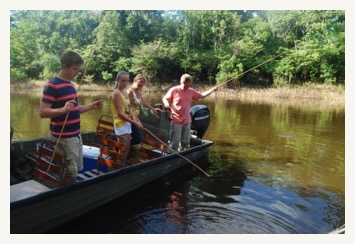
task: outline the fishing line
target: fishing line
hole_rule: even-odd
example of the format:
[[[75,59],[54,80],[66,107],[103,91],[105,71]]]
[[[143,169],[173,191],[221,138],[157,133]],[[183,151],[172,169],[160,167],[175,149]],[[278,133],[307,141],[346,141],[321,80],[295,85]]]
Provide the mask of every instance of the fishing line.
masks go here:
[[[292,47],[284,52],[281,53],[269,59],[254,67],[242,73],[236,77],[231,78],[220,84],[215,87],[217,88],[231,81],[236,79],[236,78],[241,76],[262,65],[269,62],[274,59],[282,55],[283,55],[293,49]],[[174,150],[169,146],[161,140],[150,131],[147,129],[143,127],[144,131],[145,130],[160,142],[166,146],[172,151],[176,154],[184,159],[197,168],[202,172],[209,177],[209,174],[203,170],[198,166],[194,163],[185,157]]]
[[[235,77],[231,78],[220,84],[215,87],[218,88],[223,85],[233,80],[234,80],[239,77],[253,70],[258,67],[259,67],[264,64],[267,63],[276,58],[283,55],[288,52],[297,47],[293,47],[289,49],[284,52],[281,53],[263,62],[252,68],[247,70],[244,72],[240,74]]]
[[[56,144],[54,148],[54,149],[50,162],[49,166],[48,164],[47,173],[48,173],[55,155],[56,150],[58,145],[66,123],[69,115],[70,113],[70,111],[68,111],[66,116],[60,133],[57,139],[56,140]],[[92,58],[93,56],[99,41],[99,38],[97,37],[95,45],[92,52],[89,57],[89,61],[88,61],[85,69],[78,86],[76,94],[78,95],[80,87],[83,81],[86,74]]]
[[[160,142],[167,147],[176,154],[184,159],[191,164],[197,168],[207,176],[209,177],[211,176],[197,165],[190,160],[179,153],[178,152],[174,150],[168,145],[156,136],[150,131],[147,129],[143,127],[142,129],[143,129],[153,136],[156,139]]]
[[[53,153],[49,164],[46,172],[48,173],[50,168],[55,155],[56,151],[57,148],[62,135],[64,129],[68,118],[70,113],[70,112],[71,111],[67,112],[61,131],[57,139],[56,140],[56,145],[55,145]],[[82,82],[85,76],[88,69],[89,64],[89,61],[86,67],[80,82],[77,90],[77,94],[79,93],[79,89]],[[90,59],[94,53],[95,49],[95,47],[93,51],[91,54]]]

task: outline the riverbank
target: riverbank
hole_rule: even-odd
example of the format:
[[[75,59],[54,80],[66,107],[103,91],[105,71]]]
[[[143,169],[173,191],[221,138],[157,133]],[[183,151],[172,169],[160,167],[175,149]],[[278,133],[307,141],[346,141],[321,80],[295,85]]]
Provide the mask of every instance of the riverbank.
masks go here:
[[[315,85],[311,87],[283,87],[261,88],[242,88],[234,90],[230,89],[226,89],[216,93],[215,98],[230,100],[237,100],[241,102],[246,102],[256,104],[269,104],[275,106],[290,107],[288,106],[296,107],[303,110],[306,109],[328,110],[330,109],[342,111],[345,107],[345,87],[330,86],[322,85]]]
[[[220,87],[218,91],[219,96],[229,99],[251,100],[266,99],[295,99],[325,101],[341,103],[345,104],[345,86],[339,86],[319,84],[308,84],[303,86],[283,87],[271,87],[267,88],[253,87],[242,87],[235,89],[230,89],[225,86]],[[42,90],[44,85],[46,84],[46,81],[31,81],[27,82],[18,82],[10,84],[10,91],[31,90]],[[102,85],[100,85],[93,83],[81,83],[83,84],[74,83],[78,91],[112,91],[114,84],[113,80]],[[151,84],[144,87],[144,92],[149,93],[165,93],[173,84]],[[214,85],[208,85],[194,84],[195,89],[202,91],[208,90]]]

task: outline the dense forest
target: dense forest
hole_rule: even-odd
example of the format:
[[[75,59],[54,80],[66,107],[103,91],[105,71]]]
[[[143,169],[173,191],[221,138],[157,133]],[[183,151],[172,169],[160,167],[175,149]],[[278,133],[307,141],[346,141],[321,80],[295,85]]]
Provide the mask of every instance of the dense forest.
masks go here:
[[[311,83],[334,84],[345,84],[345,11],[335,10],[281,10],[277,11],[203,10],[160,11],[156,10],[110,10],[105,11],[75,10],[19,10],[10,12],[10,74],[11,82],[16,81],[25,82],[32,79],[46,80],[54,76],[60,70],[59,57],[64,50],[74,50],[81,54],[86,62],[83,67],[88,69],[82,72],[85,81],[99,83],[114,79],[116,73],[124,69],[132,74],[142,73],[152,82],[157,83],[178,80],[182,73],[190,73],[196,82],[207,83],[221,82],[235,78],[234,84],[281,85]]]

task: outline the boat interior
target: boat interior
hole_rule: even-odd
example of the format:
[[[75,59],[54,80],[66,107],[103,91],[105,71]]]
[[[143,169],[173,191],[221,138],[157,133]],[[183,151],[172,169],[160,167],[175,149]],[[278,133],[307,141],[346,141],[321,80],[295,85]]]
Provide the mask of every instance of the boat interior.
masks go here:
[[[128,153],[127,142],[124,137],[114,134],[113,125],[113,118],[107,115],[103,115],[97,120],[96,131],[84,133],[81,133],[83,144],[83,159],[84,169],[78,172],[76,179],[65,177],[66,173],[65,156],[63,152],[56,151],[56,147],[51,141],[42,138],[11,143],[10,152],[10,176],[11,202],[44,192],[62,186],[91,179],[112,171],[139,164],[143,164],[157,158],[173,153],[183,156],[172,150],[169,146],[168,138],[170,127],[170,119],[169,115],[166,111],[162,111],[159,116],[151,115],[139,117],[145,127],[141,131],[142,139],[140,144],[132,146]],[[192,129],[190,145],[192,148],[203,143],[202,138],[209,125],[209,109],[205,106],[199,105],[192,108]]]
[[[113,134],[113,121],[112,117],[103,114],[98,120],[96,131],[94,134],[82,134],[83,140],[84,169],[79,172],[76,181],[83,181],[100,175],[112,170],[118,169],[132,165],[147,162],[147,161],[167,154],[168,144],[168,132],[164,130],[155,128],[145,129],[142,132],[142,140],[140,144],[136,146],[132,146],[130,152],[127,151],[127,143],[124,137]],[[30,151],[26,153],[26,157],[35,163],[34,173],[34,177],[48,187],[56,187],[73,183],[65,178],[65,156],[55,150],[56,147],[49,141],[42,141],[37,147],[37,151]]]

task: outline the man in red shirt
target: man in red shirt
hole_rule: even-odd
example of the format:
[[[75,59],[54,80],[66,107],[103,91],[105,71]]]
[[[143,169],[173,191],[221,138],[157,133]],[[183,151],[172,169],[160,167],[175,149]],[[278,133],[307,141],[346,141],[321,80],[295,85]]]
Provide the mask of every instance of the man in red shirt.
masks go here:
[[[192,120],[190,114],[190,110],[192,102],[206,97],[212,93],[213,91],[217,90],[217,86],[214,87],[202,93],[192,88],[191,87],[193,81],[192,77],[188,74],[182,74],[180,81],[180,85],[172,87],[165,95],[162,100],[165,107],[171,109],[171,118],[172,118],[170,130],[170,136],[171,146],[174,151],[183,150],[189,147],[190,141],[190,132],[191,124]]]

